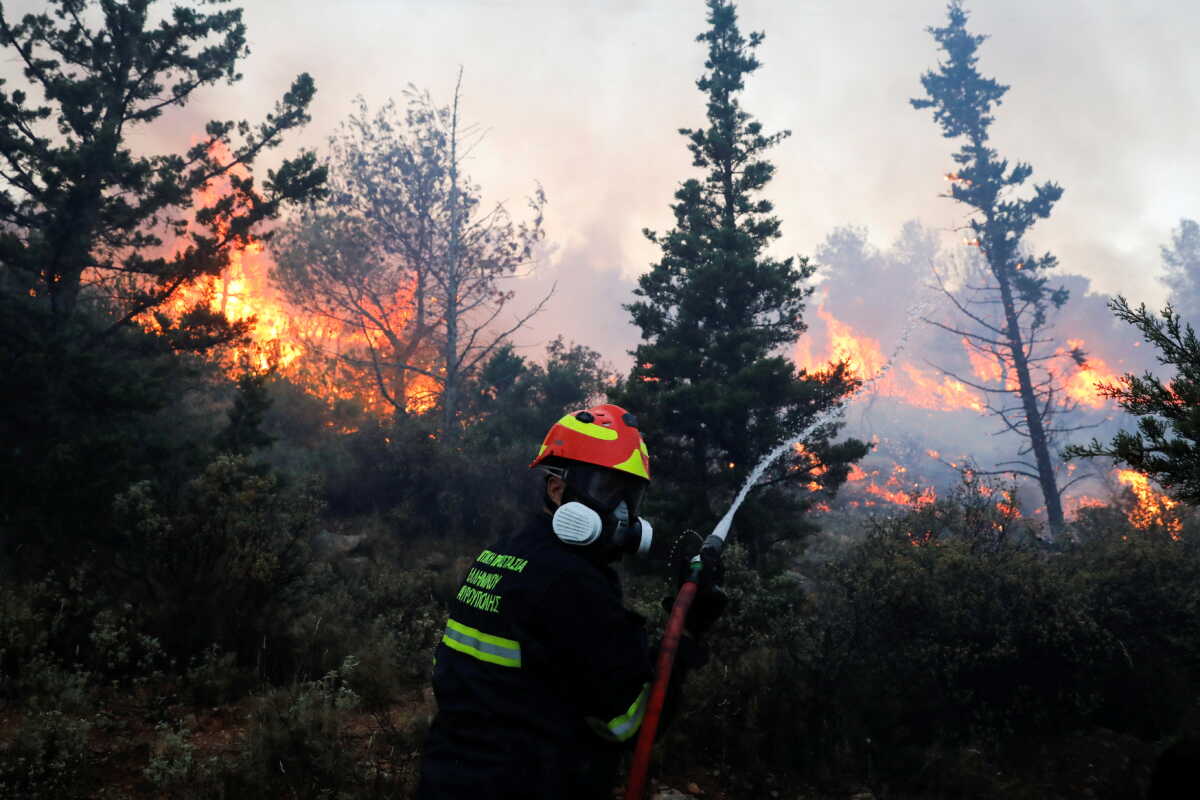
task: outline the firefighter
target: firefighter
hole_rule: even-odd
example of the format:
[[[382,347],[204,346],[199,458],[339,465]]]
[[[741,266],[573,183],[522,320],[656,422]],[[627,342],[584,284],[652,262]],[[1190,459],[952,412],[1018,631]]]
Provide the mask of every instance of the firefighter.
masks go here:
[[[452,605],[444,636],[436,652],[433,683],[438,709],[424,749],[418,797],[422,800],[569,800],[611,797],[621,755],[635,737],[646,708],[653,668],[642,617],[623,607],[619,579],[610,565],[624,553],[648,553],[654,535],[650,524],[637,515],[650,478],[649,457],[633,415],[616,405],[602,405],[565,416],[552,426],[531,466],[545,472],[543,507],[523,528],[484,550],[472,564]],[[667,703],[672,706],[686,670],[704,662],[703,648],[695,640],[723,610],[724,596],[712,580],[703,583],[689,616],[688,631],[679,650]]]

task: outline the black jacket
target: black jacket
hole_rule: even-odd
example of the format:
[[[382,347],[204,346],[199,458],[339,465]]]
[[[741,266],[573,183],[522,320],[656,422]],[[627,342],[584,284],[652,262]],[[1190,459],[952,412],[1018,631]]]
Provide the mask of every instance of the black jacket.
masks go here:
[[[613,569],[590,561],[555,538],[547,515],[532,520],[523,530],[483,551],[473,564],[451,607],[445,635],[436,652],[433,684],[439,708],[426,743],[418,798],[425,800],[496,800],[511,798],[610,798],[623,743],[633,741],[645,710],[652,670],[642,617],[623,607],[619,581]]]

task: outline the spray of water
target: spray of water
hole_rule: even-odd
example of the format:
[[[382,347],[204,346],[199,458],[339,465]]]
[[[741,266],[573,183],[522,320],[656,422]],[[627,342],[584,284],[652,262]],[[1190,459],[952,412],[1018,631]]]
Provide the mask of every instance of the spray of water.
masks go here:
[[[867,388],[875,386],[890,370],[911,337],[917,321],[925,315],[929,301],[925,301],[914,306],[908,310],[906,325],[896,346],[887,361],[876,374],[858,386],[848,397],[845,403],[817,415],[813,421],[794,436],[776,446],[759,461],[740,488],[732,504],[713,530],[712,535],[724,541],[728,536],[734,515],[758,480],[774,461],[811,435],[816,429],[843,414],[847,405]]]

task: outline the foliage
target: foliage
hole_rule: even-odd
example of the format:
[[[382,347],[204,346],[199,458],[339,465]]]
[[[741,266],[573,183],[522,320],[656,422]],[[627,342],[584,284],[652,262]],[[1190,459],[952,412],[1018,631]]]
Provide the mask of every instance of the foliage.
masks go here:
[[[161,721],[155,728],[158,738],[143,774],[156,790],[168,793],[170,797],[190,798],[222,797],[218,780],[221,771],[218,757],[199,757],[188,731],[182,724],[172,725]]]
[[[204,2],[180,2],[167,14],[151,0],[117,3],[86,0],[51,0],[17,22],[0,10],[0,45],[22,71],[0,87],[0,148],[6,157],[0,189],[0,443],[7,455],[0,468],[0,503],[13,511],[0,521],[6,555],[21,551],[18,570],[35,576],[49,564],[75,563],[82,553],[113,547],[110,498],[132,481],[197,465],[189,459],[196,443],[162,430],[167,415],[171,426],[193,434],[183,404],[194,383],[188,373],[195,363],[171,356],[178,352],[202,352],[245,335],[246,324],[233,324],[207,307],[205,297],[172,318],[158,313],[193,281],[222,272],[232,249],[246,243],[287,204],[318,195],[324,175],[311,154],[300,153],[256,183],[249,170],[305,121],[314,89],[310,76],[301,74],[261,123],[210,121],[187,152],[150,155],[135,150],[132,140],[147,141],[167,112],[181,109],[203,89],[240,80],[237,64],[248,52],[241,9]],[[229,193],[212,198],[213,182],[230,184]]]
[[[114,332],[104,348],[81,350],[73,337],[38,338],[38,327],[25,315],[0,313],[0,440],[9,456],[0,461],[0,500],[7,512],[0,518],[0,537],[10,570],[36,579],[47,569],[73,565],[93,550],[108,551],[121,540],[113,528],[111,498],[134,481],[146,479],[183,480],[204,462],[213,435],[213,409],[201,400],[212,380],[210,372],[193,360],[173,356],[165,339],[131,328]],[[85,329],[72,329],[73,335],[85,336]]]
[[[53,330],[72,316],[84,290],[91,288],[115,306],[109,331],[168,301],[179,287],[202,275],[216,275],[227,264],[230,247],[247,239],[255,225],[278,214],[281,204],[312,196],[324,179],[311,154],[303,154],[269,173],[261,191],[244,172],[263,152],[280,144],[284,134],[308,121],[307,108],[315,90],[310,76],[302,73],[261,125],[216,120],[207,124],[204,138],[185,153],[146,157],[133,154],[125,139],[171,109],[185,106],[197,90],[224,81],[232,85],[241,77],[236,64],[248,52],[241,8],[205,12],[198,4],[180,5],[165,19],[151,12],[153,0],[119,4],[71,0],[53,0],[49,10],[12,22],[0,14],[0,40],[21,63],[28,87],[43,98],[39,104],[23,88],[0,93],[0,129],[8,164],[0,193],[0,218],[6,230],[0,240],[0,265],[19,274],[32,290],[32,303],[50,306]],[[181,327],[170,331],[179,346],[195,347],[236,333],[198,308]],[[193,231],[182,212],[191,208],[212,180],[230,176],[233,192],[197,209]],[[190,240],[173,254],[151,255],[164,245],[165,232]]]
[[[346,717],[360,702],[346,681],[359,664],[349,657],[338,670],[332,670],[320,679],[268,694],[255,712],[242,755],[241,769],[233,777],[235,795],[257,794],[261,796],[282,795],[297,797],[337,797],[337,790],[351,788],[355,782],[355,765],[346,730]]]
[[[1119,296],[1109,304],[1119,318],[1137,328],[1146,342],[1154,346],[1159,363],[1175,370],[1176,374],[1165,382],[1149,371],[1141,376],[1126,373],[1117,384],[1100,387],[1104,396],[1114,399],[1124,410],[1138,418],[1137,431],[1121,431],[1106,445],[1094,439],[1089,445],[1069,447],[1066,452],[1069,456],[1112,458],[1155,480],[1177,498],[1191,505],[1200,505],[1200,344],[1192,327],[1168,304],[1157,318],[1143,304],[1134,310],[1125,298]]]
[[[254,660],[278,622],[288,617],[286,592],[299,582],[306,569],[308,540],[313,533],[321,504],[309,486],[284,491],[275,477],[264,475],[241,456],[225,455],[217,457],[201,474],[172,495],[148,482],[136,483],[114,501],[128,544],[114,564],[129,580],[128,592],[140,600],[147,628],[159,636],[171,653],[184,660],[214,643],[238,654],[245,664]]]
[[[542,236],[542,211],[545,201],[540,188],[529,202],[532,219],[517,224],[503,205],[484,209],[480,188],[461,172],[466,155],[480,138],[459,120],[459,88],[450,106],[438,106],[428,94],[408,88],[403,112],[391,100],[373,114],[363,99],[332,140],[328,160],[331,191],[329,201],[301,213],[277,241],[275,278],[298,306],[362,335],[356,343],[341,341],[330,357],[397,411],[443,404],[443,434],[452,435],[456,428],[458,394],[477,369],[531,314],[520,316],[514,326],[503,330],[492,328],[502,312],[510,311],[511,294],[501,284],[528,264]],[[406,387],[422,375],[428,392],[439,386],[435,397],[413,396]]]
[[[1051,312],[1062,307],[1068,296],[1065,289],[1049,287],[1047,273],[1057,266],[1057,259],[1049,253],[1037,257],[1026,252],[1022,240],[1037,220],[1047,218],[1064,190],[1053,181],[1033,186],[1033,197],[1015,196],[1034,172],[1029,164],[1018,162],[1011,167],[988,143],[994,112],[1009,88],[979,74],[977,50],[986,37],[968,32],[962,0],[951,0],[946,27],[928,28],[946,59],[920,78],[927,97],[910,100],[915,109],[930,108],[946,139],[966,139],[952,157],[958,168],[946,176],[951,182],[950,197],[971,209],[967,243],[977,247],[986,264],[969,272],[961,289],[951,290],[939,275],[939,283],[960,321],[931,323],[965,342],[972,351],[999,368],[995,380],[983,381],[952,373],[952,377],[986,394],[989,411],[1003,422],[1004,429],[1026,439],[1016,458],[997,466],[1005,473],[1025,475],[1040,482],[1052,531],[1060,532],[1064,524],[1058,476],[1050,448],[1056,437],[1075,429],[1058,420],[1067,409],[1061,380],[1047,364],[1057,357],[1048,327]],[[1086,355],[1077,350],[1070,354],[1079,365],[1085,362]],[[1033,463],[1023,460],[1032,453]]]
[[[707,71],[696,84],[707,99],[707,128],[683,129],[695,166],[709,170],[704,179],[688,179],[675,194],[675,228],[663,235],[645,232],[661,249],[663,258],[639,279],[638,300],[627,307],[642,334],[633,371],[614,399],[638,415],[651,452],[656,489],[647,506],[671,527],[710,529],[759,456],[837,405],[856,384],[841,364],[822,374],[800,374],[780,351],[803,333],[802,310],[810,290],[801,285],[815,269],[804,259],[776,259],[768,254],[769,245],[781,235],[769,201],[758,196],[775,173],[764,152],[788,135],[788,131],[769,135],[739,104],[745,78],[760,66],[753,53],[763,38],[761,32],[742,37],[732,3],[709,0],[709,30],[697,37],[708,48]],[[864,454],[867,447],[853,441],[835,448],[830,443],[839,426],[830,422],[812,432],[806,444],[809,454],[782,458],[768,477],[774,488],[765,492],[759,505],[772,508],[771,516],[740,519],[739,539],[764,552],[775,540],[794,538],[808,530],[800,514],[808,503],[799,488],[814,480],[816,467],[826,470],[822,482],[833,488],[844,480],[849,464]]]
[[[89,760],[87,738],[90,726],[85,720],[69,717],[56,710],[32,714],[20,728],[11,744],[0,749],[0,798],[48,798],[65,798],[81,796]]]

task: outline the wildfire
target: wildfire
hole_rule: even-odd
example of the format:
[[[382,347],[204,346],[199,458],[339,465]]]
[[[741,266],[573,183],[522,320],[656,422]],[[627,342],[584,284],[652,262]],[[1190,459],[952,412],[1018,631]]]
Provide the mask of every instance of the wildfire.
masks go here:
[[[835,362],[844,361],[855,376],[864,380],[876,375],[883,367],[886,362],[877,339],[856,335],[852,327],[838,320],[822,306],[817,311],[818,315],[826,324],[831,341],[832,349],[829,360]]]
[[[911,383],[911,389],[901,393],[904,399],[912,405],[928,409],[948,411],[966,409],[981,413],[986,412],[986,406],[982,398],[972,389],[961,382],[947,375],[934,375],[929,372],[906,364],[903,371]]]
[[[1003,369],[999,359],[990,358],[971,346],[967,339],[963,337],[962,342],[973,373],[982,380],[997,383],[1003,378]]]
[[[1064,498],[1065,511],[1068,516],[1075,517],[1084,509],[1102,507],[1109,504],[1100,498],[1085,495]]]
[[[1138,529],[1145,530],[1155,527],[1165,528],[1173,539],[1178,539],[1182,530],[1182,522],[1176,510],[1179,506],[1179,502],[1158,491],[1151,486],[1149,478],[1133,470],[1117,470],[1115,474],[1117,480],[1131,490],[1138,502],[1129,512],[1129,520]]]
[[[1103,359],[1090,355],[1086,360],[1066,378],[1066,390],[1069,397],[1081,404],[1096,409],[1103,408],[1108,400],[1101,393],[1099,387],[1103,384],[1115,384],[1120,377],[1112,371]],[[1069,339],[1067,343],[1069,350],[1076,352],[1083,352],[1085,342],[1081,339]]]
[[[868,473],[857,465],[853,465],[847,479],[851,483],[865,483],[861,490],[879,500],[899,506],[914,508],[923,508],[933,505],[937,499],[936,491],[931,487],[919,488],[915,486],[905,486],[900,477],[908,470],[899,464],[893,466],[892,472],[882,484],[878,482],[881,472],[875,469]],[[878,500],[866,500],[863,505],[872,506],[877,505]]]
[[[810,339],[806,337],[798,344],[795,354],[797,364],[808,371],[820,373],[828,370],[830,363],[844,361],[853,375],[861,380],[866,380],[878,375],[887,362],[878,340],[858,333],[852,326],[838,319],[821,305],[817,310],[817,316],[822,321],[825,338],[825,355],[814,356]],[[981,395],[960,381],[907,363],[900,369],[891,369],[878,383],[878,389],[881,393],[898,398],[911,405],[931,410],[948,411],[965,409],[981,413],[987,410]]]
[[[249,342],[232,347],[221,361],[228,371],[247,368],[259,371],[273,369],[325,400],[357,398],[368,412],[383,413],[391,409],[371,376],[348,368],[344,363],[331,370],[329,357],[367,349],[370,335],[349,324],[310,314],[292,305],[269,280],[273,262],[261,241],[250,241],[231,249],[228,266],[220,276],[207,276],[181,288],[164,310],[176,319],[198,304],[206,305],[233,322],[250,322]],[[420,414],[435,407],[440,390],[438,381],[429,375],[410,372],[404,384],[404,403],[407,411]],[[390,321],[394,329],[403,329],[404,322],[411,314],[412,287],[401,288],[393,302],[395,318]],[[208,205],[230,191],[230,180],[215,180],[198,198],[201,205]],[[151,330],[157,328],[153,318],[149,315],[140,322]],[[248,171],[236,168],[234,172],[244,179]],[[221,152],[222,159],[229,159],[228,153]]]

